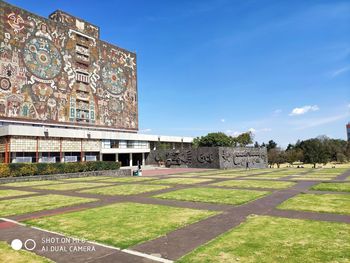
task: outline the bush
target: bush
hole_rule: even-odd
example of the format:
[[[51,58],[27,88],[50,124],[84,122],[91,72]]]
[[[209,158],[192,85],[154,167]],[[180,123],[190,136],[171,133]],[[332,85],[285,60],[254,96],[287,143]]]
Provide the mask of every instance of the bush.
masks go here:
[[[9,177],[10,175],[10,170],[9,165],[5,164],[0,164],[0,177]]]
[[[109,170],[116,170],[120,168],[120,162],[102,161],[92,161],[90,162],[62,163],[20,163],[0,164],[0,177],[16,177],[20,176],[43,175],[55,174],[66,173],[73,173],[90,171]]]

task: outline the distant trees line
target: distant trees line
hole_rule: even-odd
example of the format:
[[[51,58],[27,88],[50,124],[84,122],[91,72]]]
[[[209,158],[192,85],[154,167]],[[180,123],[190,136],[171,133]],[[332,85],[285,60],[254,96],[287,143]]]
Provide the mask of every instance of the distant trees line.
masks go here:
[[[268,154],[268,161],[270,166],[275,165],[278,167],[283,163],[288,163],[292,165],[297,162],[312,164],[315,168],[317,164],[325,164],[329,162],[336,162],[341,163],[350,161],[350,142],[339,139],[332,139],[325,136],[318,136],[320,137],[304,140],[299,140],[294,144],[289,144],[285,150],[278,146],[277,143],[271,140],[267,143],[262,143],[261,145],[257,142],[254,143],[254,147],[266,147]],[[224,147],[244,147],[248,145],[252,145],[254,137],[251,132],[242,133],[236,137],[233,137],[221,132],[209,133],[205,136],[198,137],[193,140],[193,147],[215,147],[219,146]]]
[[[288,163],[292,165],[296,162],[301,162],[311,164],[316,168],[316,164],[325,164],[329,162],[335,162],[342,163],[350,161],[350,142],[344,141],[346,140],[328,138],[327,136],[318,136],[320,137],[304,140],[299,140],[294,144],[289,144],[285,150],[281,149],[272,139],[266,144],[263,143],[261,146],[267,148],[268,154],[268,159],[269,165],[275,165],[275,164],[279,167],[281,163]]]

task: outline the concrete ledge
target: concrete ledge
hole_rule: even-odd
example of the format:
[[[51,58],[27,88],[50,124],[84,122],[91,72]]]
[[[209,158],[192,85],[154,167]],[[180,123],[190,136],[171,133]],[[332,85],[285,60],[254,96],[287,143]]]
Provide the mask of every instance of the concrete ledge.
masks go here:
[[[25,176],[19,177],[12,177],[0,178],[0,184],[10,183],[15,182],[34,181],[47,180],[54,180],[68,178],[75,178],[93,176],[131,176],[131,169],[120,169],[118,170],[108,170],[94,171],[75,173],[56,174],[46,175]]]

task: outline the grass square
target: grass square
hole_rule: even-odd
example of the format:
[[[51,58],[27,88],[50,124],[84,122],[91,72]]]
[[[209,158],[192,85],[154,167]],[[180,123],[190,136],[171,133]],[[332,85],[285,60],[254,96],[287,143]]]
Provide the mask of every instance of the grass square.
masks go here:
[[[298,210],[314,212],[330,213],[343,214],[350,214],[350,195],[340,194],[300,194],[296,196],[287,200],[278,206],[277,208],[285,210]]]
[[[131,203],[119,203],[101,207],[47,217],[30,220],[26,221],[26,223],[46,229],[63,233],[67,235],[83,238],[100,242],[122,248],[125,248],[149,240],[162,236],[176,229],[216,214],[217,212],[208,211],[183,208],[178,208],[160,205],[155,205]]]
[[[163,179],[152,181],[152,184],[194,184],[208,182],[214,181],[211,179],[206,179],[188,178],[165,178],[167,179]]]
[[[292,182],[271,181],[257,180],[230,180],[228,181],[220,182],[212,184],[212,185],[221,186],[233,187],[248,188],[267,188],[280,189],[290,187],[296,184]]]
[[[216,174],[218,175],[214,175],[208,176],[210,175],[202,176],[204,178],[234,178],[244,176],[240,174]]]
[[[51,185],[37,186],[32,188],[36,189],[49,190],[64,191],[73,190],[77,190],[85,188],[95,187],[102,186],[108,186],[111,184],[105,183],[88,183],[84,182],[78,183],[80,182],[75,182],[73,183],[67,183],[61,184]]]
[[[101,182],[109,182],[113,183],[114,182],[119,183],[117,182],[124,183],[136,183],[138,182],[151,180],[158,179],[158,178],[143,177],[137,176],[128,177],[117,177],[111,178],[111,177],[107,179],[102,180]]]
[[[321,183],[312,187],[311,189],[313,190],[326,191],[335,191],[346,192],[350,192],[350,182],[338,183],[330,183],[326,182],[328,183]]]
[[[179,260],[179,263],[219,262],[222,263],[241,262],[248,263],[257,262],[261,263],[280,262],[286,262],[290,263],[295,262],[311,263],[318,262],[322,263],[331,262],[349,262],[350,254],[350,224],[296,219],[283,218],[266,216],[250,216],[247,220],[239,226],[219,236],[208,243],[201,246]]]
[[[245,178],[262,178],[273,179],[277,179],[288,176],[289,175],[283,175],[272,173],[273,174],[268,174],[252,175]]]
[[[266,191],[244,190],[238,190],[211,188],[190,188],[186,189],[183,189],[170,192],[153,196],[156,198],[177,200],[184,201],[204,202],[209,203],[214,203],[236,205],[240,205],[264,196],[271,193]]]
[[[91,189],[79,191],[82,193],[96,194],[103,195],[132,195],[137,194],[154,191],[165,189],[170,187],[171,186],[159,185],[155,185],[135,184],[128,184],[124,185],[120,185],[105,187]]]
[[[77,181],[87,182],[90,181],[97,181],[111,178],[113,177],[103,176],[88,176],[86,177],[80,177],[70,178],[62,179],[62,181],[72,182]]]
[[[291,177],[290,180],[299,181],[303,181],[307,180],[314,181],[328,181],[333,180],[333,178],[323,177]]]
[[[39,181],[33,181],[15,182],[13,183],[1,184],[1,186],[20,187],[31,187],[36,186],[58,184],[63,182],[56,180],[41,180]]]
[[[0,190],[0,198],[5,198],[10,197],[21,196],[25,195],[36,194],[33,192],[22,191],[16,190]]]
[[[86,203],[96,201],[98,200],[90,198],[70,197],[61,195],[49,195],[45,195],[30,197],[25,197],[17,199],[5,200],[0,201],[0,216],[9,216],[30,213],[39,211],[52,209]]]
[[[44,257],[38,255],[32,252],[27,251],[23,249],[17,251],[13,249],[12,249],[10,245],[3,241],[0,241],[0,261],[2,262],[6,262],[27,263],[52,263],[54,262]]]

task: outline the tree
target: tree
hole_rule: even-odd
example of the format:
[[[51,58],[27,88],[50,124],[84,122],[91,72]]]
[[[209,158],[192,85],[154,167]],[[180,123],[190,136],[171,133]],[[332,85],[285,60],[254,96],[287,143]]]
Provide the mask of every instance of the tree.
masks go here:
[[[157,142],[156,149],[159,150],[163,150],[172,149],[172,145],[169,143],[161,142]]]
[[[313,164],[314,168],[316,168],[316,164],[318,163],[322,163],[326,164],[329,160],[330,162],[329,154],[327,153],[327,149],[324,143],[324,141],[317,138],[313,138],[315,139],[310,139],[303,141],[302,140],[299,144],[295,146],[303,151],[304,158],[304,162]]]
[[[287,162],[291,165],[295,162],[303,160],[303,151],[301,149],[297,149],[293,147],[287,147],[287,150],[285,152],[285,158]]]
[[[277,147],[277,143],[272,140],[270,140],[267,145],[266,147],[268,151],[272,149],[275,149]]]
[[[279,148],[275,147],[275,148],[269,150],[268,153],[268,162],[271,168],[275,163],[279,169],[280,168],[280,164],[284,163],[286,160],[285,152]]]
[[[219,132],[215,132],[217,133],[209,133],[205,136],[195,138],[194,141],[195,146],[200,147],[214,147],[218,146],[227,147],[231,147],[233,143],[232,137],[225,134],[226,133]]]
[[[252,132],[248,131],[250,132],[247,132],[243,133],[236,137],[236,140],[239,145],[243,147],[247,146],[248,145],[253,143],[253,136]]]
[[[255,148],[260,148],[260,146],[258,142],[256,141],[255,140],[254,147]]]

